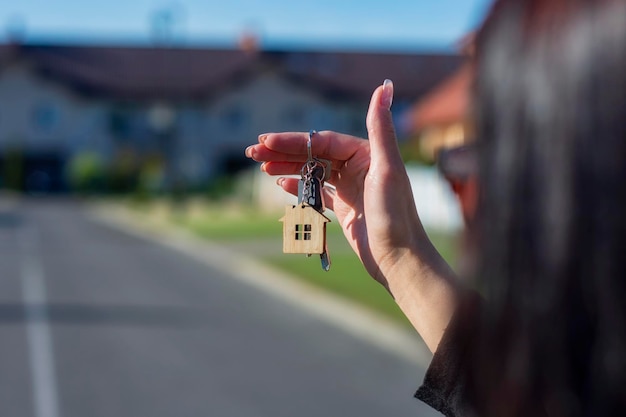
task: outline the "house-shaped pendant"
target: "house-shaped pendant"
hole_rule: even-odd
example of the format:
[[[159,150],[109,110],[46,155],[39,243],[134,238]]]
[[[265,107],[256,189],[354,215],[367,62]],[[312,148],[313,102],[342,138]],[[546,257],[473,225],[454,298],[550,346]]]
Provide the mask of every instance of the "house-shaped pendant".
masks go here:
[[[285,209],[285,216],[279,220],[283,223],[283,253],[289,253],[316,254],[321,254],[325,252],[326,223],[330,222],[331,220],[307,204],[299,204],[297,205],[288,205]]]

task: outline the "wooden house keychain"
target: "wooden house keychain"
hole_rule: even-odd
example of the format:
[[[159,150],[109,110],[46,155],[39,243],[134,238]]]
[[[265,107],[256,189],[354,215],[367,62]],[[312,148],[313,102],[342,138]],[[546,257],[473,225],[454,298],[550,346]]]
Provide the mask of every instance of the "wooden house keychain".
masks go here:
[[[298,188],[298,204],[285,206],[285,216],[279,220],[283,222],[283,253],[300,253],[308,256],[319,253],[322,267],[326,271],[330,270],[330,259],[327,251],[326,238],[326,224],[332,220],[323,215],[325,209],[322,194],[323,183],[331,176],[331,165],[330,161],[313,157],[311,146],[312,138],[316,131],[312,130],[309,134],[307,142],[307,160],[301,170],[301,177]]]

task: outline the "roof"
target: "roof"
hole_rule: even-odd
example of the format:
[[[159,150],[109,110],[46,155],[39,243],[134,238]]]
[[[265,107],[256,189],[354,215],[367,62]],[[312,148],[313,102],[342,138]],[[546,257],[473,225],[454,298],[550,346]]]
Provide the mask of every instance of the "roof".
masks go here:
[[[285,206],[286,214],[288,210],[297,211],[301,211],[299,209],[305,209],[309,212],[314,214],[318,219],[324,223],[332,222],[330,219],[321,212],[320,212],[313,207],[307,204],[299,203],[297,204],[293,204]],[[279,222],[287,222],[286,217],[288,216],[284,216],[279,219]],[[288,221],[293,221],[293,218],[289,218]]]
[[[474,74],[473,67],[470,62],[466,62],[455,72],[441,83],[437,85],[414,105],[409,114],[409,130],[414,132],[419,131],[427,127],[461,122],[465,122],[468,117],[471,87],[473,82]]]
[[[244,79],[269,66],[298,83],[310,84],[323,93],[353,96],[357,98],[369,97],[374,89],[386,78],[394,80],[396,97],[412,100],[421,95],[436,83],[454,71],[462,62],[461,56],[452,54],[418,54],[347,52],[255,51],[247,51],[236,49],[219,49],[151,47],[13,44],[0,46],[0,70],[11,62],[22,58],[31,64],[39,74],[59,81],[84,94],[105,96],[124,99],[164,99],[177,100],[200,99],[213,94],[233,82]]]
[[[435,84],[455,71],[462,62],[462,56],[451,54],[403,54],[351,52],[276,52],[272,54],[282,62],[282,67],[288,76],[313,84],[324,92],[349,94],[361,98],[369,98],[375,88],[388,78],[394,80],[395,94],[396,98],[413,100],[423,94]]]
[[[84,46],[52,46],[22,45],[20,49],[20,55],[30,61],[41,74],[63,82],[86,94],[105,95],[121,98],[140,99],[165,98],[174,99],[191,99],[205,96],[245,70],[249,68],[254,59],[253,55],[239,50],[211,50],[172,48],[106,47]]]

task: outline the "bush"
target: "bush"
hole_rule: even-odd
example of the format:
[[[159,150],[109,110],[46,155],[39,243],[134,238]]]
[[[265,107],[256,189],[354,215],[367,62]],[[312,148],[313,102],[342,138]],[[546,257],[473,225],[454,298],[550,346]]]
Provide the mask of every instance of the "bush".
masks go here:
[[[104,183],[105,175],[104,163],[99,155],[94,152],[86,152],[75,155],[70,162],[68,169],[68,177],[70,185],[74,191],[81,193],[92,193],[102,191]]]
[[[3,185],[8,189],[18,191],[23,190],[24,180],[24,155],[21,148],[15,147],[7,150],[4,155],[4,165],[1,177],[3,178]]]

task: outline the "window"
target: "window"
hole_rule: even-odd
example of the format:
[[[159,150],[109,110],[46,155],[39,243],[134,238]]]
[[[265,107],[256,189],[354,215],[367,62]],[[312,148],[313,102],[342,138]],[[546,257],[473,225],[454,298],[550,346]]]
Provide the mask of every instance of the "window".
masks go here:
[[[234,105],[222,112],[222,119],[224,127],[228,129],[239,129],[247,125],[250,119],[250,115],[248,109],[241,105]]]
[[[41,102],[34,107],[32,115],[33,123],[37,128],[41,130],[46,132],[52,130],[57,126],[59,119],[59,113],[57,107],[53,103],[49,102]]]
[[[296,224],[295,227],[295,240],[311,240],[311,224]]]

